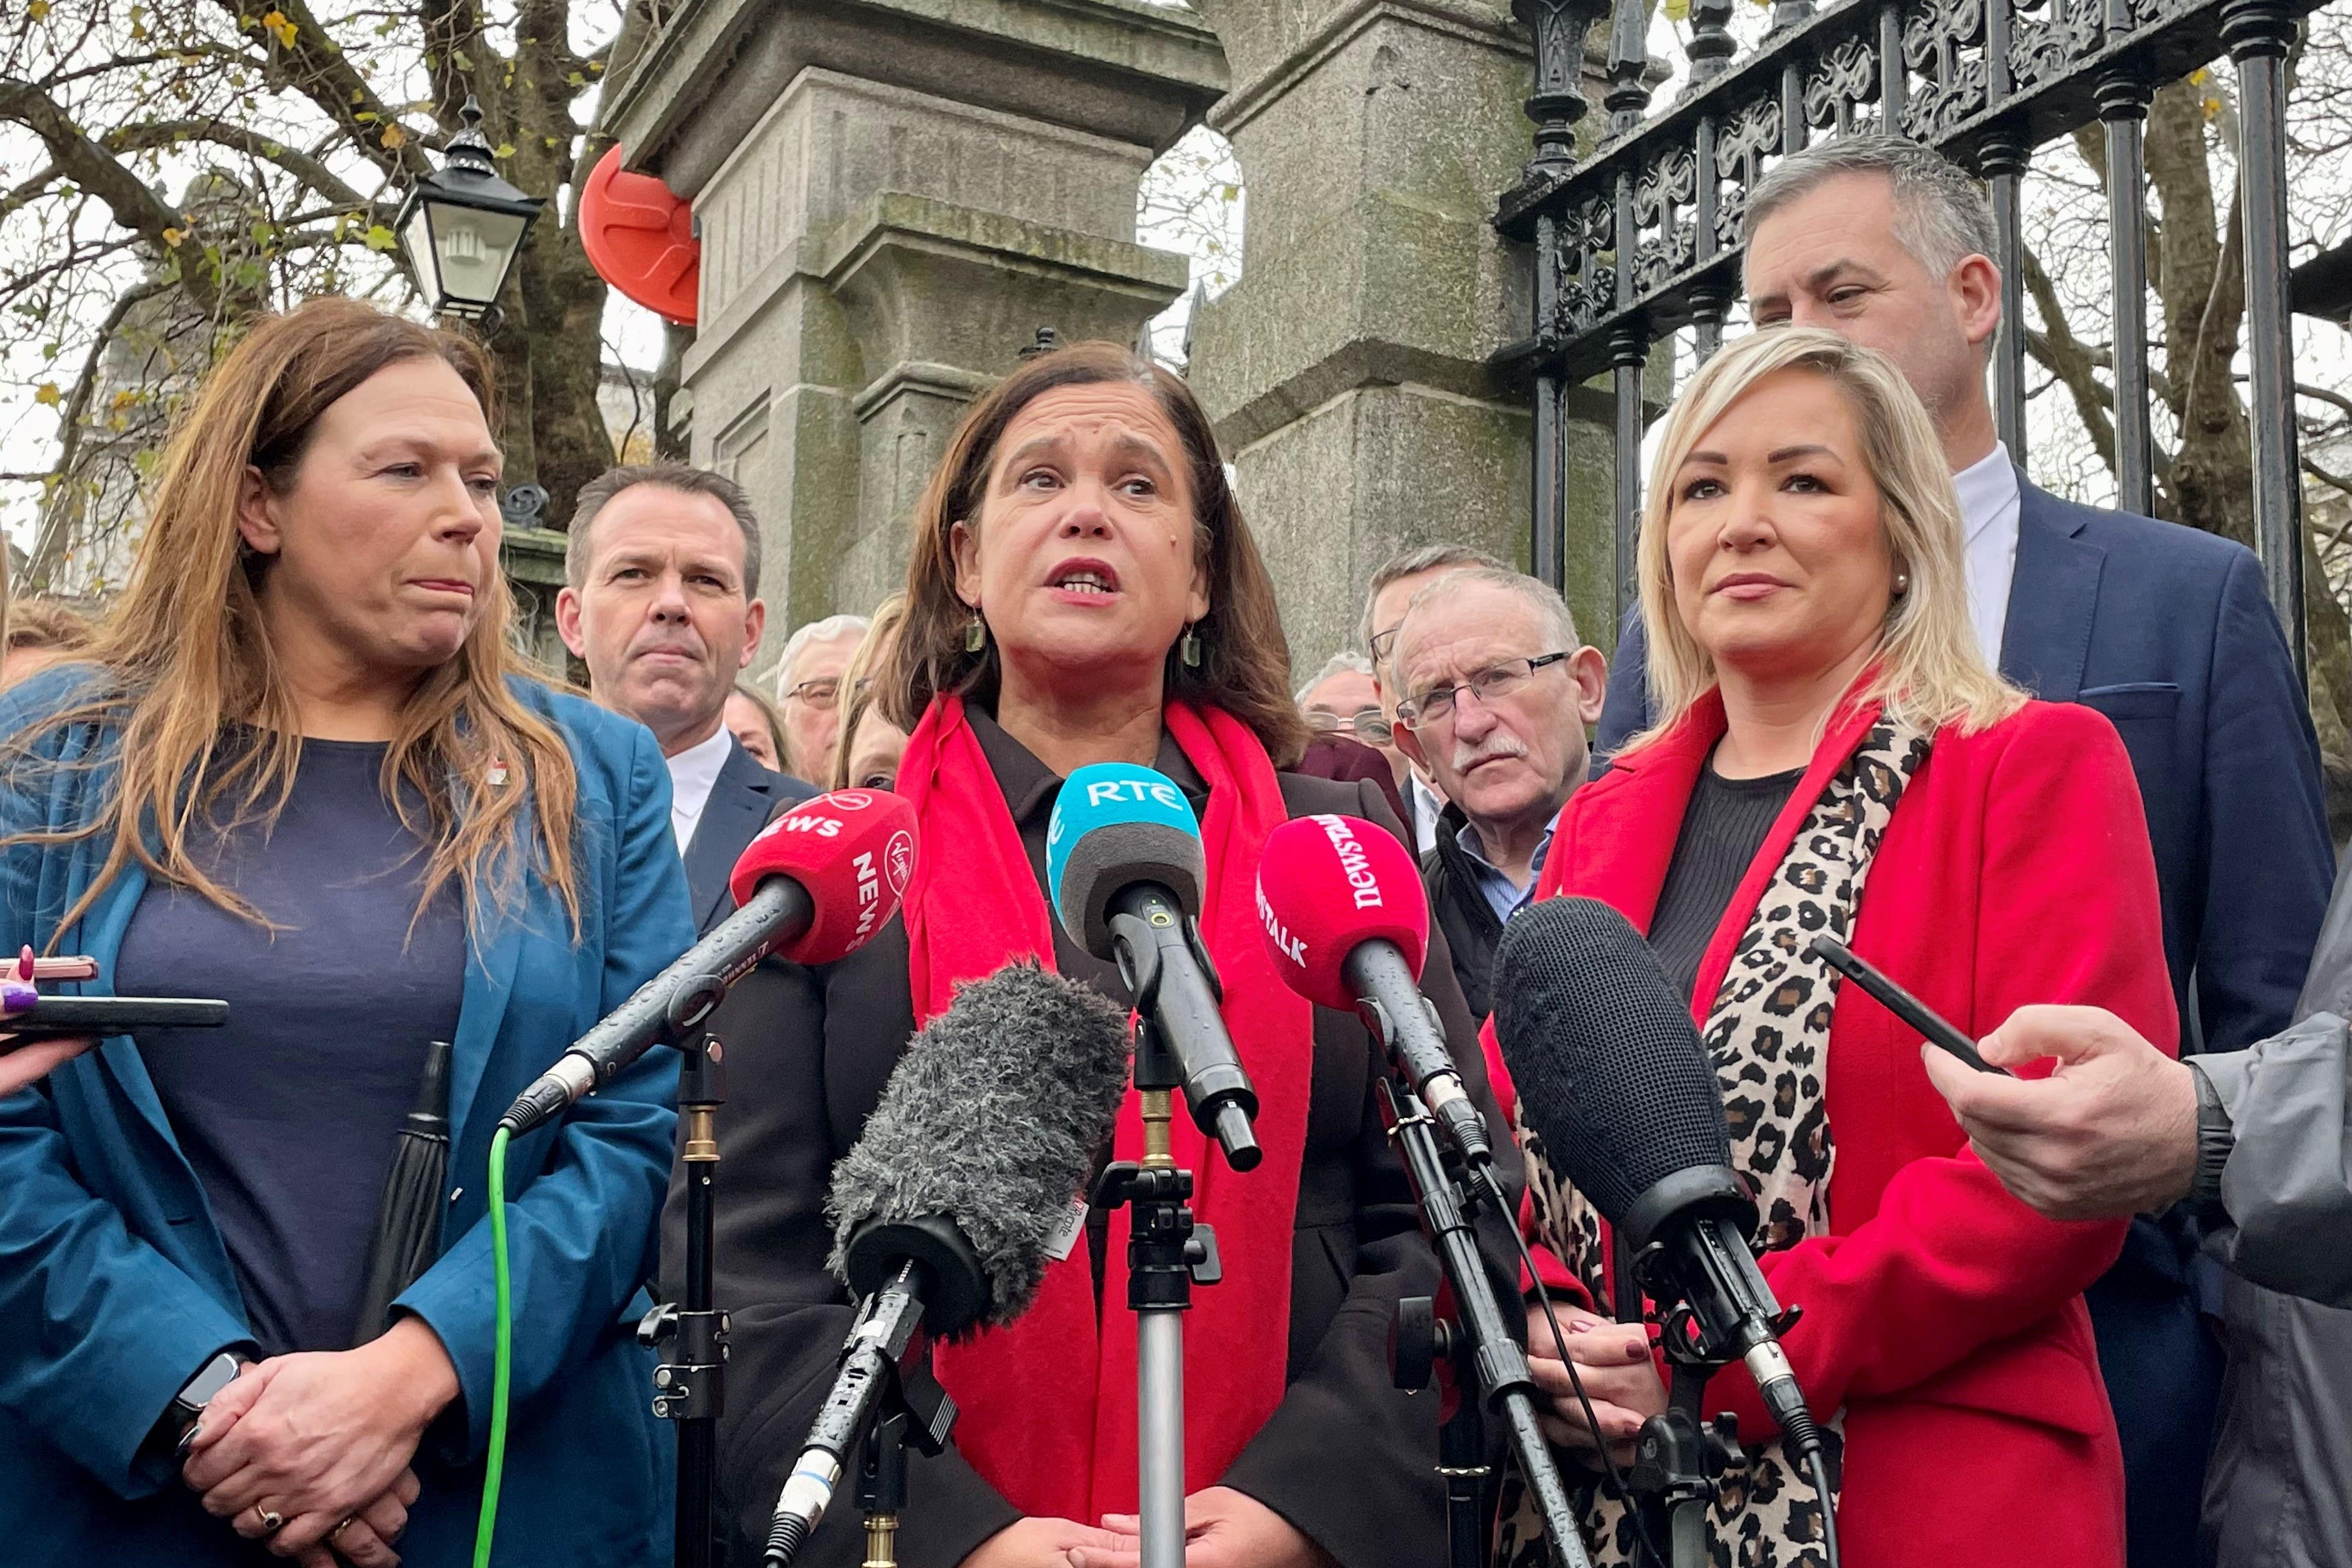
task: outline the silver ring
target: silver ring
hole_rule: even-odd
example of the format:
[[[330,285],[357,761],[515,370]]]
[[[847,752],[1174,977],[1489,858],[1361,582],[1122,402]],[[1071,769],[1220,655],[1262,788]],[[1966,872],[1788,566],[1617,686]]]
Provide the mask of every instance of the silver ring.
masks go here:
[[[257,1521],[265,1534],[273,1534],[282,1528],[284,1521],[280,1515],[257,1502],[254,1507]]]

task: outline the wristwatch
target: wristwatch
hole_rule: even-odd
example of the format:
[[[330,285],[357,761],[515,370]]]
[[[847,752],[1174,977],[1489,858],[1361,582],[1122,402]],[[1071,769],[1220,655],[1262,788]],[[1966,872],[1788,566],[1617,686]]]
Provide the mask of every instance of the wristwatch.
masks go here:
[[[2222,1173],[2234,1145],[2234,1126],[2227,1110],[2208,1077],[2191,1061],[2187,1064],[2191,1071],[2197,1100],[2197,1160],[2188,1201],[2198,1204],[2216,1203],[2220,1200]]]
[[[233,1351],[225,1350],[215,1353],[173,1397],[150,1436],[149,1446],[172,1453],[175,1459],[184,1458],[186,1445],[194,1435],[200,1416],[207,1403],[237,1376],[244,1360]]]

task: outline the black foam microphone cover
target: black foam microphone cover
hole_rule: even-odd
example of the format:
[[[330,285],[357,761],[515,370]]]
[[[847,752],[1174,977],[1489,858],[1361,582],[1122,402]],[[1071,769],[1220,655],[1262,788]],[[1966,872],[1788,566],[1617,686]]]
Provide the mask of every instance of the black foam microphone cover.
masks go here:
[[[829,1266],[861,1298],[878,1287],[881,1276],[908,1256],[934,1266],[936,1292],[926,1299],[925,1327],[938,1337],[1012,1321],[1031,1305],[1100,1149],[1109,1141],[1127,1084],[1129,1047],[1126,1015],[1093,989],[1024,961],[960,988],[950,1006],[919,1031],[887,1083],[856,1146],[835,1165],[827,1207],[837,1240]],[[979,1265],[980,1300],[962,1298],[941,1263],[953,1249],[948,1221]]]
[[[1497,946],[1494,968],[1495,1028],[1528,1127],[1541,1140],[1550,1167],[1575,1185],[1613,1224],[1623,1226],[1637,1202],[1668,1178],[1689,1171],[1727,1171],[1732,1160],[1719,1090],[1690,1015],[1647,943],[1612,907],[1590,898],[1559,898],[1534,903],[1508,922]]]

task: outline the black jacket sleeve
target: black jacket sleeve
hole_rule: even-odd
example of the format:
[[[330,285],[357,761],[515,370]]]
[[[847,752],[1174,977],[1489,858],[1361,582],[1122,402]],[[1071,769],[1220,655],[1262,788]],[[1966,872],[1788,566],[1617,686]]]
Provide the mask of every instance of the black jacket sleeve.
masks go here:
[[[824,1267],[832,1234],[823,1211],[834,1163],[854,1142],[898,1056],[859,1018],[856,1042],[828,1041],[829,996],[849,987],[866,999],[898,996],[906,1016],[898,1047],[912,1034],[911,1010],[903,1007],[908,953],[903,928],[895,922],[862,952],[824,972],[769,962],[743,980],[713,1018],[713,1031],[725,1046],[728,1099],[718,1116],[716,1302],[730,1313],[730,1344],[719,1444],[719,1533],[725,1562],[757,1564],[779,1493],[831,1384],[855,1311],[845,1291]],[[1019,1515],[951,1447],[937,1459],[912,1456],[899,1542],[905,1561],[949,1567]],[[864,1560],[864,1544],[853,1473],[845,1477],[829,1512],[797,1560],[814,1568],[846,1568]],[[664,1218],[663,1282],[667,1299],[678,1299],[684,1255],[686,1166],[677,1165]]]
[[[1281,1514],[1346,1568],[1423,1568],[1444,1558],[1444,1489],[1437,1474],[1438,1394],[1433,1389],[1408,1395],[1393,1387],[1387,1351],[1390,1327],[1401,1299],[1437,1294],[1441,1270],[1420,1230],[1417,1205],[1387,1136],[1375,1086],[1386,1065],[1361,1022],[1350,1016],[1317,1009],[1317,1100],[1349,1092],[1338,1080],[1353,1077],[1353,1148],[1345,1161],[1318,1162],[1312,1149],[1303,1176],[1294,1270],[1289,1384],[1283,1401],[1222,1479]],[[1433,926],[1422,985],[1437,1008],[1465,1085],[1486,1115],[1497,1150],[1512,1148],[1442,933]],[[1507,1313],[1518,1312],[1509,1242],[1490,1213],[1480,1225],[1481,1240]],[[1365,785],[1353,811],[1404,840],[1404,828],[1374,789]],[[1503,1160],[1513,1204],[1523,1178],[1515,1160]],[[1336,1170],[1343,1186],[1322,1179]]]

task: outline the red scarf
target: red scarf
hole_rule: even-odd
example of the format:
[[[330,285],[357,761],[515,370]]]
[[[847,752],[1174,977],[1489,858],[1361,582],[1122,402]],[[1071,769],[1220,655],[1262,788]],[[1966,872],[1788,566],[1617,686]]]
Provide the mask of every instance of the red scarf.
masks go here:
[[[1216,1484],[1285,1394],[1294,1226],[1312,1078],[1312,1009],[1280,982],[1264,952],[1253,896],[1265,839],[1287,816],[1271,762],[1254,731],[1222,710],[1173,703],[1164,711],[1167,730],[1210,788],[1202,830],[1208,867],[1202,930],[1224,986],[1223,1017],[1263,1105],[1255,1127],[1265,1159],[1247,1175],[1231,1172],[1180,1109],[1172,1124],[1175,1160],[1195,1174],[1194,1214],[1214,1228],[1224,1268],[1221,1283],[1196,1290],[1185,1331],[1186,1492]],[[1014,1325],[933,1351],[933,1370],[961,1408],[955,1444],[982,1476],[1025,1514],[1097,1522],[1103,1514],[1137,1509],[1137,1329],[1127,1302],[1129,1210],[1111,1215],[1099,1318],[1087,1247],[1049,1267],[1037,1302]],[[1053,921],[1000,786],[956,697],[935,699],[911,737],[898,772],[898,791],[915,805],[922,847],[903,906],[910,949],[910,989],[918,1025],[946,1008],[956,985],[1026,957],[1054,966]],[[1143,1141],[1138,1098],[1130,1091],[1119,1113],[1112,1158],[1139,1161]]]

